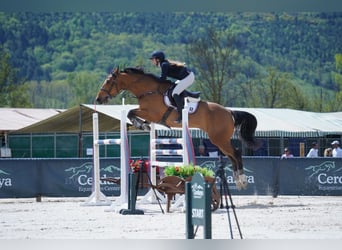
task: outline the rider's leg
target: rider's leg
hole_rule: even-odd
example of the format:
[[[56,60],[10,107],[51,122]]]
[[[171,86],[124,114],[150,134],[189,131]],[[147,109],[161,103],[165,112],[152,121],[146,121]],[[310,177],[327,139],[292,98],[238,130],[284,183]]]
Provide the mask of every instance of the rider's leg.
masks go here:
[[[177,123],[181,123],[182,119],[182,99],[180,95],[176,94],[174,94],[173,97],[177,106],[178,118],[174,121]]]
[[[176,81],[176,86],[173,91],[172,94],[177,106],[178,117],[175,121],[176,123],[180,123],[182,120],[182,110],[183,106],[182,104],[182,100],[180,96],[181,92],[182,92],[194,82],[194,76],[193,72],[189,72],[191,73],[185,78],[181,80]]]

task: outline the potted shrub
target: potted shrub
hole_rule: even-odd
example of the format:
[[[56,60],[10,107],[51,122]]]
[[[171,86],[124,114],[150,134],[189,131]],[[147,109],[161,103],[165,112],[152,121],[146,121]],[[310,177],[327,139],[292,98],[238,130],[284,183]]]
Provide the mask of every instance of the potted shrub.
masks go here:
[[[188,177],[192,177],[196,172],[202,173],[203,177],[214,177],[214,172],[211,170],[205,167],[201,167],[196,165],[188,164],[190,165],[178,166],[169,166],[165,167],[164,172],[165,175],[168,176],[178,176],[184,179],[187,179]]]

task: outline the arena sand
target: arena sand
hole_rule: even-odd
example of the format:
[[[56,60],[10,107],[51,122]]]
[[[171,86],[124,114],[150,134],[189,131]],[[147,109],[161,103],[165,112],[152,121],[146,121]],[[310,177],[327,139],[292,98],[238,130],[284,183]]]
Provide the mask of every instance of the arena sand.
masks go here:
[[[81,206],[87,198],[51,198],[43,197],[41,203],[33,199],[0,199],[0,239],[186,239],[185,216],[184,209],[172,207],[171,212],[163,214],[158,204],[143,204],[138,201],[142,197],[138,197],[136,208],[144,211],[144,215],[123,215],[113,210],[108,212],[109,206]],[[342,239],[342,198],[335,196],[280,196],[276,198],[268,196],[233,196],[233,202],[235,206],[236,217],[244,239]],[[231,239],[231,231],[234,239],[240,239],[235,217],[232,209],[223,208],[212,212],[212,239]],[[200,226],[195,238],[203,238],[203,230]],[[165,204],[161,204],[163,208],[165,212]],[[232,231],[228,226],[232,224]],[[109,198],[114,201],[116,197]]]

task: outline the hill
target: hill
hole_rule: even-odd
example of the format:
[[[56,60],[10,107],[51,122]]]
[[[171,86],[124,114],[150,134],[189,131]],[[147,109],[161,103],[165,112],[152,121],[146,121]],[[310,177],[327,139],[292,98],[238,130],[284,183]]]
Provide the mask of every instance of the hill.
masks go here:
[[[236,36],[235,46],[239,52],[243,61],[251,60],[264,69],[271,66],[282,72],[290,73],[302,88],[311,89],[317,87],[326,91],[336,91],[338,87],[331,76],[335,69],[335,55],[342,52],[342,13],[231,13],[227,12],[219,13],[190,12],[117,13],[107,12],[85,13],[35,13],[27,12],[25,13],[0,13],[0,42],[3,49],[9,52],[11,64],[18,69],[18,76],[26,80],[34,90],[42,90],[49,84],[66,84],[72,93],[67,101],[60,99],[48,102],[31,98],[34,106],[74,105],[79,100],[73,100],[77,91],[71,86],[81,74],[86,74],[86,78],[91,77],[97,83],[101,82],[107,73],[116,65],[143,66],[147,71],[155,72],[147,58],[152,51],[157,48],[163,49],[170,57],[186,61],[191,66],[192,58],[187,56],[186,47],[190,40],[203,33],[206,28],[213,27],[218,31],[225,32],[233,32]]]

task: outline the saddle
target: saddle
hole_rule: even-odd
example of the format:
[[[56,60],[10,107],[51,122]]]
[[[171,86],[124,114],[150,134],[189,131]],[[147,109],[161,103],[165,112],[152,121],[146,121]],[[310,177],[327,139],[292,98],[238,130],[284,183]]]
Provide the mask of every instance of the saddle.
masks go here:
[[[193,92],[186,90],[184,90],[180,95],[182,99],[182,107],[184,107],[184,100],[186,97],[190,97],[192,99],[197,101],[194,102],[198,102],[200,99],[200,93],[202,92],[196,91],[197,92]],[[176,84],[172,84],[170,88],[166,90],[164,96],[167,97],[170,102],[170,105],[174,107],[176,107],[177,106],[173,98],[172,93],[174,89],[176,86]]]
[[[172,96],[173,91],[176,86],[177,85],[172,82],[170,83],[172,83],[170,87],[165,91],[163,95],[164,97],[164,102],[166,106],[168,106],[167,110],[163,115],[161,119],[158,123],[167,127],[170,128],[165,122],[170,114],[177,106],[175,101]],[[194,113],[197,109],[200,99],[200,92],[192,92],[185,90],[180,94],[182,101],[182,108],[184,108],[185,102],[185,98],[187,98],[191,99],[188,103],[188,112],[189,114]]]

